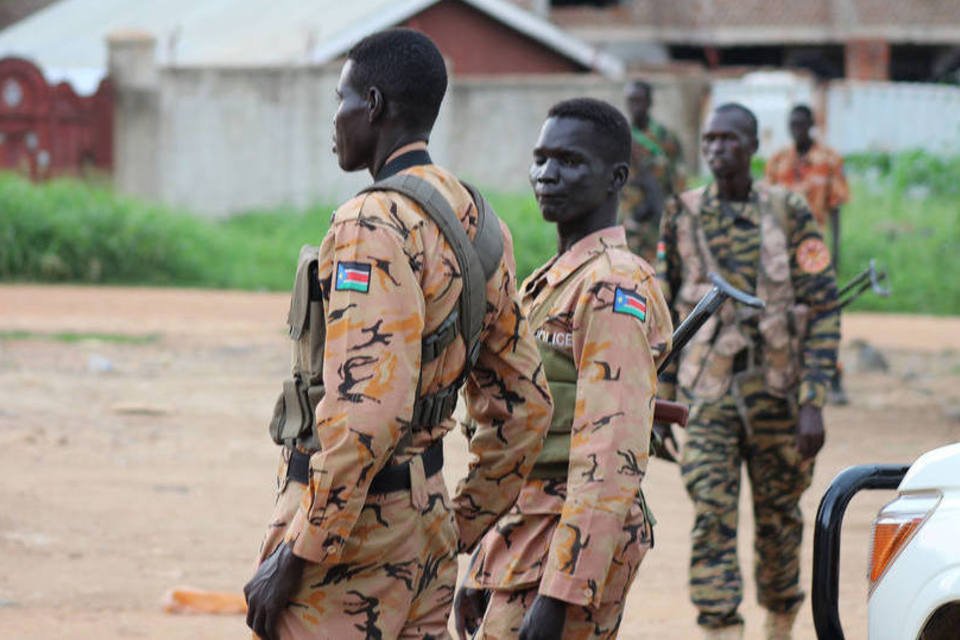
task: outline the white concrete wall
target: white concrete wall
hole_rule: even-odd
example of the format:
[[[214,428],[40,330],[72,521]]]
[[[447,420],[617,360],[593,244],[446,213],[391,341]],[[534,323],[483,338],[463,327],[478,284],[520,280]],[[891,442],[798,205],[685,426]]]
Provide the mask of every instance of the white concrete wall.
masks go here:
[[[529,188],[527,173],[532,157],[531,153],[548,110],[554,103],[571,97],[586,96],[606,100],[621,109],[625,109],[623,85],[594,76],[565,75],[558,76],[476,79],[460,79],[454,84],[447,115],[453,137],[447,145],[448,164],[467,179],[485,187],[506,191],[522,191]],[[702,81],[670,77],[650,78],[655,87],[653,116],[681,135],[688,160],[694,160],[691,151],[695,151],[696,129],[699,119]]]
[[[810,77],[787,72],[759,72],[735,79],[714,80],[711,84],[711,95],[708,107],[731,101],[740,102],[755,112],[759,122],[761,157],[768,157],[776,150],[791,143],[787,123],[790,109],[797,103],[807,103],[815,110],[818,124],[814,137],[820,137],[842,154],[865,152],[895,152],[920,149],[935,153],[952,155],[960,152],[960,88],[942,85],[886,82],[833,81],[828,85],[816,86]]]
[[[158,193],[163,202],[213,215],[283,205],[306,206],[316,202],[333,202],[356,192],[367,180],[364,176],[341,173],[332,150],[332,124],[336,105],[334,93],[339,70],[328,67],[266,70],[174,69],[163,71],[161,83],[162,142]]]
[[[842,154],[871,151],[892,152],[920,149],[935,153],[953,155],[960,153],[960,87],[928,84],[847,81],[832,84],[827,94],[827,119],[829,123],[828,142]]]
[[[331,151],[332,125],[336,105],[335,90],[340,66],[263,69],[160,68],[149,91],[129,78],[117,83],[118,124],[114,139],[118,149],[139,149],[145,152],[126,156],[135,167],[118,167],[114,181],[119,190],[212,216],[286,205],[301,207],[344,200],[370,181],[367,173],[344,175]],[[605,99],[623,108],[623,86],[594,75],[457,79],[453,77],[430,146],[435,160],[484,188],[510,192],[525,191],[532,149],[549,106],[562,99],[584,95]],[[691,160],[694,156],[703,80],[666,77],[650,77],[656,87],[654,115],[682,136]],[[154,122],[155,132],[145,130],[144,123]],[[144,104],[155,110],[143,115]],[[137,100],[128,99],[136,90]]]
[[[805,103],[817,110],[815,85],[812,78],[788,72],[758,72],[740,78],[715,80],[711,84],[711,94],[706,116],[712,108],[728,102],[738,102],[751,110],[758,119],[759,156],[766,158],[791,141],[788,126],[788,113],[797,103]]]

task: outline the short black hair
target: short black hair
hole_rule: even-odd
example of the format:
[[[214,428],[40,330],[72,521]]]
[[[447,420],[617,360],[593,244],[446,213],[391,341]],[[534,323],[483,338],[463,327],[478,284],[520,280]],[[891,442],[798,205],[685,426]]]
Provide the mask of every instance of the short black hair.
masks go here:
[[[397,28],[378,32],[364,38],[354,45],[348,53],[348,59],[354,62],[353,79],[357,88],[364,92],[375,86],[383,93],[386,103],[406,125],[424,131],[430,131],[437,117],[447,86],[447,71],[442,55],[433,41],[422,33],[411,29]]]
[[[739,112],[748,120],[749,126],[749,133],[756,139],[758,136],[758,122],[756,117],[752,111],[745,106],[739,103],[732,102],[722,104],[714,109],[714,113],[733,112]]]
[[[804,104],[796,104],[791,110],[791,115],[794,113],[800,113],[804,114],[807,118],[813,121],[813,114],[812,110],[808,105]]]
[[[559,102],[553,105],[548,112],[548,117],[560,117],[580,119],[592,123],[603,139],[605,152],[611,162],[630,162],[632,136],[630,126],[625,117],[618,109],[605,101],[584,97],[580,97]]]
[[[652,98],[653,94],[653,86],[648,82],[644,80],[640,79],[633,79],[628,85],[628,91],[633,91],[639,89],[645,91],[648,98]]]

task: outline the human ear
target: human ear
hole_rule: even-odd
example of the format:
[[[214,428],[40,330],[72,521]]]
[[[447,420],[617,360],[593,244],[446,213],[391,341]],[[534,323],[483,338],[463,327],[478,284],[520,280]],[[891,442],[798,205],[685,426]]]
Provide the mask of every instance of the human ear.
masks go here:
[[[373,86],[369,90],[367,97],[368,111],[368,121],[372,123],[379,119],[383,113],[385,108],[385,102],[383,94],[378,87]]]
[[[625,162],[621,162],[614,165],[612,169],[612,173],[610,185],[610,190],[615,192],[621,190],[626,183],[629,176],[629,164]]]

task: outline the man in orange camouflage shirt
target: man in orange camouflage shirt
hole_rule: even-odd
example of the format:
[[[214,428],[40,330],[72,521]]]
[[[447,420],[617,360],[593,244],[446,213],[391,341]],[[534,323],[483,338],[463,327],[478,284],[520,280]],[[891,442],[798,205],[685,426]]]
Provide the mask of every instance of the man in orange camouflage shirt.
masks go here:
[[[804,196],[822,231],[830,218],[838,218],[840,206],[849,201],[849,189],[844,173],[842,157],[831,148],[813,139],[810,132],[814,124],[812,111],[808,106],[800,104],[790,110],[789,127],[794,144],[777,151],[767,163],[765,175],[769,183],[783,186]],[[836,269],[839,256],[839,223],[831,220],[833,236],[833,260]]]
[[[840,245],[840,206],[849,201],[849,188],[845,177],[842,157],[831,148],[813,139],[810,132],[814,124],[812,109],[802,103],[791,110],[789,118],[789,128],[795,144],[786,147],[775,153],[767,163],[765,175],[768,182],[785,187],[804,196],[822,232],[829,219],[830,226],[832,260],[835,271],[839,269]],[[830,389],[829,400],[832,404],[846,405],[847,399],[842,383],[842,367],[838,365]]]
[[[375,187],[338,207],[319,251],[306,249],[309,276],[295,290],[290,319],[292,336],[319,335],[294,350],[294,380],[284,387],[308,386],[305,395],[284,395],[275,417],[284,451],[280,464],[278,501],[262,548],[259,569],[244,589],[248,602],[247,624],[262,638],[445,638],[457,574],[457,553],[468,551],[513,503],[541,448],[553,408],[532,334],[520,311],[509,231],[492,214],[484,220],[499,225],[504,247],[479,298],[482,327],[476,349],[469,349],[456,314],[467,279],[458,254],[418,199]],[[335,151],[345,171],[368,170],[378,183],[392,176],[412,176],[450,207],[448,218],[472,239],[480,235],[481,207],[454,175],[432,163],[426,144],[447,85],[445,65],[437,48],[425,35],[399,28],[368,36],[350,51],[337,88],[339,106],[335,119]],[[462,381],[471,414],[479,425],[469,447],[475,459],[451,502],[442,475],[442,438],[453,425],[450,414]],[[309,414],[308,428],[283,438],[288,420],[299,412]],[[312,400],[319,395],[314,412],[297,405],[298,397]],[[302,291],[311,301],[303,312]],[[473,370],[466,368],[477,352]]]
[[[619,627],[627,591],[652,541],[653,521],[640,488],[647,466],[658,364],[670,346],[672,327],[669,313],[651,266],[628,250],[623,227],[616,224],[618,195],[628,175],[631,131],[621,113],[605,102],[583,98],[560,102],[551,109],[534,152],[531,181],[544,219],[557,225],[558,254],[526,280],[521,288],[523,306],[536,336],[555,407],[548,438],[514,508],[482,539],[455,604],[458,632],[486,639],[570,639],[614,637]],[[485,590],[489,590],[489,603],[483,613]]]

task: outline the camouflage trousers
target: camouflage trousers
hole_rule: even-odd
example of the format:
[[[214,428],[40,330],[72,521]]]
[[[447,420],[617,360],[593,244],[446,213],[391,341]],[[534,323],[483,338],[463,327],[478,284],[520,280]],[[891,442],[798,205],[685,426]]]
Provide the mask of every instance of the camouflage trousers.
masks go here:
[[[411,490],[368,497],[360,517],[344,547],[340,562],[334,565],[307,564],[300,589],[278,623],[277,637],[283,640],[342,640],[374,638],[450,638],[447,627],[457,575],[456,552],[458,537],[442,474],[438,473]],[[290,522],[298,507],[305,487],[291,480],[279,495],[274,514],[261,549],[261,562],[283,542],[286,524]]]
[[[616,638],[621,623],[627,594],[642,561],[652,544],[652,524],[648,523],[642,508],[634,507],[628,516],[615,551],[599,604],[595,606],[568,605],[562,640],[596,640]],[[507,590],[503,589],[491,590],[489,603],[480,627],[474,636],[474,640],[516,640],[525,614],[537,597],[539,583],[524,588]],[[530,535],[543,539],[541,565],[546,559],[546,553],[559,521],[559,515],[553,514],[523,515],[524,522],[513,534],[519,538]]]
[[[682,477],[695,508],[690,569],[690,597],[699,611],[698,624],[708,627],[721,627],[743,622],[737,610],[742,598],[742,579],[737,556],[738,509],[742,463],[746,463],[751,488],[755,526],[755,575],[760,605],[774,612],[792,612],[801,606],[804,594],[799,585],[800,550],[803,522],[798,500],[812,481],[813,460],[802,461],[796,447],[796,416],[789,404],[764,392],[761,381],[742,385],[740,412],[734,395],[731,391],[718,401],[695,406],[686,430],[688,436],[681,460]],[[740,416],[742,410],[746,415],[746,423]]]

